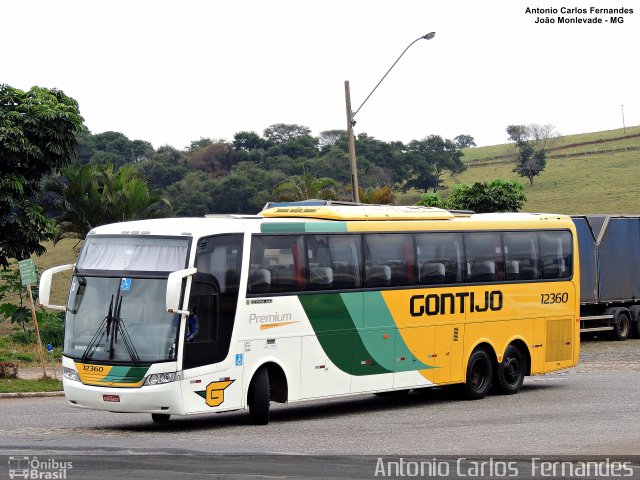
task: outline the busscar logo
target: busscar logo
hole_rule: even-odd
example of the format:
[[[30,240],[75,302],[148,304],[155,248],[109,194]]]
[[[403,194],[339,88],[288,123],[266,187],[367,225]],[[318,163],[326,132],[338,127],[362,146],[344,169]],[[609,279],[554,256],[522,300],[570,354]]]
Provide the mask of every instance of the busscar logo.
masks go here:
[[[503,293],[497,289],[493,291],[486,291],[482,294],[476,295],[476,292],[467,292],[432,294],[424,295],[413,295],[409,301],[409,310],[411,315],[415,317],[426,315],[430,316],[463,313],[468,313],[492,311],[500,311],[503,307]]]

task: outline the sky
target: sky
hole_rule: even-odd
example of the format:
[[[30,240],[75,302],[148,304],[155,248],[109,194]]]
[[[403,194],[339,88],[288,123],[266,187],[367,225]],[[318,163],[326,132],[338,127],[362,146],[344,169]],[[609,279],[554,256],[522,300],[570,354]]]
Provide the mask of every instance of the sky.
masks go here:
[[[506,143],[507,124],[553,124],[562,135],[620,128],[626,126],[640,125],[640,5],[632,0],[148,0],[3,0],[0,34],[0,82],[25,90],[35,85],[60,89],[79,102],[81,113],[90,132],[119,131],[131,139],[149,140],[155,148],[166,144],[182,149],[201,137],[231,140],[237,131],[261,132],[274,123],[294,123],[309,127],[314,135],[329,129],[346,129],[345,80],[349,80],[353,110],[357,109],[391,65],[412,41],[434,30],[436,37],[413,43],[357,115],[355,133],[365,133],[385,141],[421,139],[434,133],[449,139],[464,133],[473,136],[479,146]],[[623,24],[538,24],[536,17],[569,17],[610,19],[611,15],[582,14],[562,15],[559,8],[632,8],[634,13],[623,15]],[[540,15],[524,13],[527,8],[558,8],[558,14]]]

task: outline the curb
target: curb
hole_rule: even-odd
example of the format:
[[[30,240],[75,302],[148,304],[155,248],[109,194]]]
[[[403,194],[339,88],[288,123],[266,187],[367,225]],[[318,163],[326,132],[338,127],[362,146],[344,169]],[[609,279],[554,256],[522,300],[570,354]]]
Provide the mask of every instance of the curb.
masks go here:
[[[0,393],[0,399],[30,398],[51,397],[55,397],[64,396],[64,391],[54,391],[52,392],[26,392],[4,393]]]

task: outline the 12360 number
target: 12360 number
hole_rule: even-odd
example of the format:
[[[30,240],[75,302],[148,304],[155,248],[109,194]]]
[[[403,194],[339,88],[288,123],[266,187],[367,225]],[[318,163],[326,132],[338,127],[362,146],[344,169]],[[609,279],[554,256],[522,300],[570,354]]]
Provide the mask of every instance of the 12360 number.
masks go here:
[[[569,294],[565,292],[563,293],[545,293],[541,294],[541,304],[552,304],[567,303],[569,298]]]

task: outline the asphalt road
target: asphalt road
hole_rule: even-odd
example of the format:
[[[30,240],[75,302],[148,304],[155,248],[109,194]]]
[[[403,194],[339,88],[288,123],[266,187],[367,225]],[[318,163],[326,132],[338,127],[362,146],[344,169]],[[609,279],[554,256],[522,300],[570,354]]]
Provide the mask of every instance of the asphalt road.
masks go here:
[[[237,455],[241,464],[265,467],[269,462],[261,454],[289,454],[291,463],[310,461],[308,455],[472,456],[593,455],[640,456],[640,339],[625,342],[583,341],[580,365],[572,370],[527,379],[520,394],[513,396],[490,396],[480,401],[458,400],[448,389],[435,389],[411,393],[403,398],[381,398],[370,395],[361,395],[342,399],[273,406],[271,423],[267,426],[249,426],[247,412],[189,417],[173,417],[168,424],[153,424],[149,415],[115,414],[71,408],[63,398],[0,399],[0,454],[11,455],[96,454],[105,453],[131,459],[135,454],[190,454],[192,467],[200,454]],[[337,467],[324,470],[322,477],[344,472],[346,467],[334,458]],[[357,464],[364,458],[352,457]],[[244,464],[242,458],[252,459]]]

